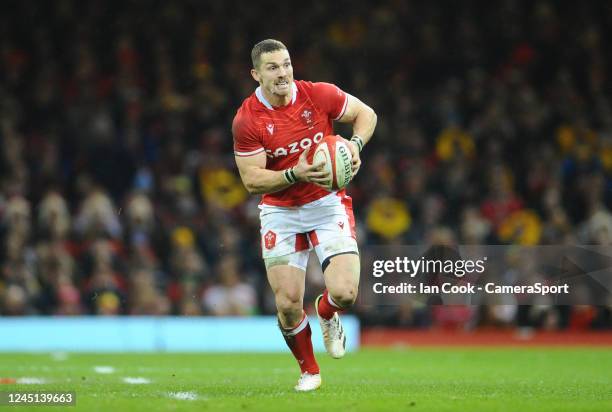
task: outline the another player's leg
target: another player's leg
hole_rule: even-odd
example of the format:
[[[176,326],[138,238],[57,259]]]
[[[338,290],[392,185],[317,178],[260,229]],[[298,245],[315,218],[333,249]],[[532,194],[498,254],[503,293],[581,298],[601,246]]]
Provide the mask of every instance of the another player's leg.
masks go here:
[[[346,337],[340,320],[339,313],[353,305],[357,296],[360,268],[359,256],[355,253],[343,253],[324,260],[323,265],[326,287],[324,293],[317,298],[315,305],[319,319],[327,352],[334,358],[340,358],[344,356],[346,348]]]
[[[278,312],[278,324],[285,341],[296,359],[301,370],[301,376],[295,388],[298,391],[310,391],[321,387],[321,380],[319,368],[314,355],[311,338],[311,329],[308,322],[308,318],[303,310],[303,303],[305,276],[305,269],[289,265],[291,256],[272,259],[266,259],[268,279],[275,296],[275,300]]]

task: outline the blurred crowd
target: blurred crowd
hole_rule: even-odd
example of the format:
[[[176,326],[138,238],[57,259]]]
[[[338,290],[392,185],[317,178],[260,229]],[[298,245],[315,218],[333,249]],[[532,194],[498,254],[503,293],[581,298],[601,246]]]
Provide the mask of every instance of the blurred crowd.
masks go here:
[[[363,153],[364,166],[348,190],[354,200],[360,245],[437,243],[545,245],[564,244],[612,245],[612,126],[611,61],[606,42],[612,37],[612,8],[604,2],[529,1],[507,0],[494,3],[467,1],[457,3],[384,0],[370,4],[346,1],[305,3],[164,1],[152,7],[145,1],[60,0],[56,2],[2,2],[0,14],[0,315],[148,314],[235,315],[275,313],[261,260],[257,197],[249,197],[241,185],[233,160],[231,122],[235,111],[256,86],[249,74],[251,46],[269,36],[289,46],[296,79],[332,82],[371,105],[380,116],[375,136]],[[611,325],[609,307],[506,307],[356,308],[365,323],[417,327],[446,324],[462,327],[486,324],[554,327]],[[311,259],[308,275],[308,302],[324,287],[319,266]],[[339,131],[348,137],[351,130],[341,124]]]

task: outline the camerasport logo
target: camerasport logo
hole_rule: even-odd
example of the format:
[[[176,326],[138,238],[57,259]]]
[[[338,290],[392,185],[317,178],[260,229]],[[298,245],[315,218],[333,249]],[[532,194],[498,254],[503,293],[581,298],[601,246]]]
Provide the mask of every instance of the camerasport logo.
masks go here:
[[[276,241],[276,235],[273,231],[269,230],[264,236],[264,244],[266,248],[266,249],[270,249],[274,248]]]

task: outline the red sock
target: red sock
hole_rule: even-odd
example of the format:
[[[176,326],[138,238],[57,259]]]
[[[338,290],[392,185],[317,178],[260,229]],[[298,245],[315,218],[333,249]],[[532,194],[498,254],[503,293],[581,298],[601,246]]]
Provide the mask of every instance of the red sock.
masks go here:
[[[331,319],[335,312],[343,312],[339,305],[335,302],[333,300],[329,295],[327,290],[324,290],[323,297],[319,300],[318,309],[318,314],[323,318],[327,320]]]
[[[288,346],[298,362],[302,373],[319,374],[319,368],[314,355],[311,337],[312,332],[305,312],[301,321],[295,328],[289,329],[284,329],[279,320],[279,327]]]

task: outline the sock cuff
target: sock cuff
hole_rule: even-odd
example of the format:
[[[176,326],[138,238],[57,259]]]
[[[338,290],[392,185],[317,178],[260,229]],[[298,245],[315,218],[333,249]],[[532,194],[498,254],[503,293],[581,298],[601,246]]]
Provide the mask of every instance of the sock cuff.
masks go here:
[[[295,327],[291,329],[287,329],[283,328],[279,319],[279,327],[281,331],[284,336],[294,336],[301,332],[302,331],[309,325],[308,320],[308,318],[305,312],[303,312],[303,317],[299,324]]]
[[[342,307],[336,303],[326,289],[325,293],[325,297],[326,297],[329,304],[334,307],[338,309],[342,309]]]

